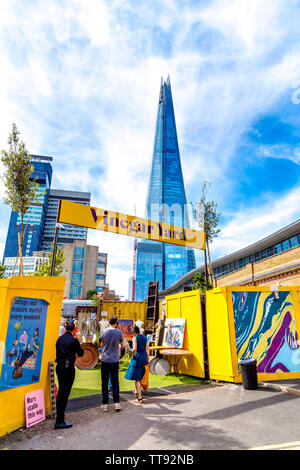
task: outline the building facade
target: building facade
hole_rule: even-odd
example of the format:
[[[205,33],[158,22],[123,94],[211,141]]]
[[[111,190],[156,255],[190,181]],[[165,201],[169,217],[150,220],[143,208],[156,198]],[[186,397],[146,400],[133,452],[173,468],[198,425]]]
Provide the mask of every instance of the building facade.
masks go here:
[[[38,251],[42,250],[43,236],[47,209],[50,190],[52,177],[52,167],[51,163],[54,158],[47,156],[32,155],[31,162],[33,169],[30,179],[34,180],[38,183],[38,187],[36,196],[30,207],[25,214],[23,221],[25,231],[25,235],[23,243],[23,256],[31,256],[34,251]],[[4,252],[3,259],[12,258],[16,257],[19,251],[18,240],[18,235],[21,231],[21,217],[18,212],[12,211],[11,213]]]
[[[212,266],[216,286],[219,287],[229,285],[246,285],[250,286],[267,285],[273,286],[296,285],[300,285],[300,219],[291,224],[255,243],[236,252],[213,261]],[[167,289],[160,292],[160,297],[191,289],[195,273],[198,272],[205,274],[205,266],[203,265],[188,273]]]
[[[47,259],[43,256],[34,255],[32,256],[25,256],[22,258],[23,268],[24,275],[33,275]],[[18,275],[20,267],[20,262],[19,258],[15,257],[8,257],[4,259],[4,265],[6,266],[5,277],[10,278],[13,274]]]
[[[98,252],[97,261],[96,282],[96,289],[98,293],[105,293],[105,289],[109,287],[106,281],[107,273],[107,254]]]
[[[106,281],[107,263],[107,253],[98,253],[98,246],[88,245],[85,240],[74,240],[73,243],[63,244],[61,247],[64,253],[65,260],[63,264],[63,271],[61,275],[66,277],[64,297],[70,299],[78,299],[85,298],[88,291],[96,289],[99,293],[104,292],[107,287]]]
[[[30,258],[36,252],[48,252],[52,250],[52,244],[54,240],[59,201],[63,199],[82,204],[90,204],[91,195],[89,192],[73,191],[51,189],[52,173],[52,164],[53,158],[48,156],[31,155],[31,162],[33,169],[30,179],[37,181],[38,186],[35,198],[23,217],[23,223],[25,234],[23,244],[23,257]],[[21,230],[21,217],[19,213],[12,211],[8,228],[3,258],[3,264],[10,266],[14,266],[19,249],[18,240],[18,234]],[[76,240],[87,240],[87,228],[69,225],[66,225],[59,229],[57,244],[60,247],[67,244],[71,244]],[[33,258],[27,265],[34,265],[38,269],[37,262]],[[9,277],[12,270],[8,269],[5,275]],[[19,272],[15,270],[16,274]]]
[[[152,164],[146,204],[146,218],[157,221],[188,228],[189,224],[184,184],[178,142],[170,78],[165,81],[161,79]],[[142,240],[137,243],[136,260],[135,300],[142,300],[147,296],[149,281],[159,281],[160,289],[166,289],[180,278],[195,267],[195,255],[192,249],[165,243]]]
[[[60,200],[66,200],[77,203],[88,205],[90,205],[91,194],[88,192],[73,191],[65,190],[50,189],[46,213],[42,243],[42,251],[50,251],[55,234],[55,229],[58,211],[59,203]],[[65,225],[64,228],[59,228],[57,243],[59,247],[63,244],[69,244],[74,242],[74,240],[87,240],[87,229],[88,228],[70,225]]]

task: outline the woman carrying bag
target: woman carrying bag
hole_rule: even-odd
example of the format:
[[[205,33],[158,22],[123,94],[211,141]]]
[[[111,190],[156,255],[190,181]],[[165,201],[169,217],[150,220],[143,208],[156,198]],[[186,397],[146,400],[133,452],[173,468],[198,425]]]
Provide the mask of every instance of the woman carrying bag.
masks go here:
[[[129,380],[135,380],[135,384],[136,388],[134,391],[137,403],[142,403],[141,382],[145,374],[147,366],[149,362],[149,347],[147,337],[141,334],[138,326],[134,326],[133,329],[134,336],[132,341],[133,345],[132,358],[125,374],[125,378]]]

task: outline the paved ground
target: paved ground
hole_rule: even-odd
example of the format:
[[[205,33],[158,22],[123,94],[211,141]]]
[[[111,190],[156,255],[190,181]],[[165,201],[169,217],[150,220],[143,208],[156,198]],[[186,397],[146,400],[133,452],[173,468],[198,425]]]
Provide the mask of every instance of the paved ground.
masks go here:
[[[217,386],[206,386],[178,393],[178,390],[167,394],[152,393],[143,405],[134,405],[129,395],[123,397],[121,413],[116,413],[112,408],[104,415],[99,406],[66,414],[69,421],[73,423],[73,429],[57,432],[53,428],[54,421],[49,419],[33,428],[18,430],[0,439],[0,450],[9,449],[16,450],[41,449],[116,450],[120,449],[135,450],[210,450],[225,449],[229,450],[262,448],[287,449],[300,449],[300,381],[294,385],[299,388],[299,394],[287,393],[276,388],[271,384],[260,384],[259,390],[245,390],[242,385],[224,384]]]

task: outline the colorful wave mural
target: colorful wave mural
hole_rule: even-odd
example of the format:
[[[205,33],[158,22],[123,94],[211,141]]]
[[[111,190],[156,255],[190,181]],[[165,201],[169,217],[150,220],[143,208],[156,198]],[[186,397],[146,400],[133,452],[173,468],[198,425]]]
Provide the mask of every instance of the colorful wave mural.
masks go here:
[[[275,300],[273,292],[232,292],[232,296],[236,341],[236,345],[238,357],[254,357],[257,361],[257,371],[260,373],[275,373],[296,372],[300,371],[300,360],[298,334],[296,327],[294,304],[293,305],[292,293],[288,291],[278,291],[279,298]],[[298,302],[300,302],[300,296],[298,292]]]

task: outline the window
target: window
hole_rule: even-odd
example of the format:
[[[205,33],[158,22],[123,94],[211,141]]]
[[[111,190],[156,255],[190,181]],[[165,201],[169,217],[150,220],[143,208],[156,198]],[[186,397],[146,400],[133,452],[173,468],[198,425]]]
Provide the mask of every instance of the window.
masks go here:
[[[294,247],[299,245],[299,241],[298,236],[293,236],[295,237],[290,238],[290,241],[291,247]]]
[[[290,240],[288,240],[290,239],[286,240],[283,242],[282,243],[282,247],[283,251],[285,251],[289,249],[290,249]]]
[[[279,244],[275,245],[274,248],[275,253],[277,254],[282,252],[282,247],[280,242]]]

